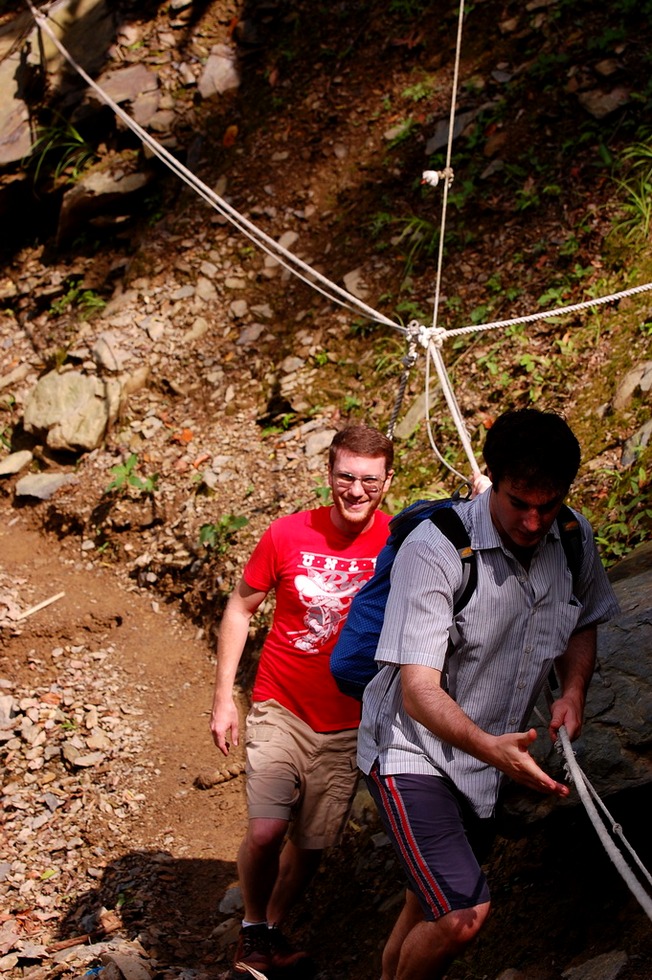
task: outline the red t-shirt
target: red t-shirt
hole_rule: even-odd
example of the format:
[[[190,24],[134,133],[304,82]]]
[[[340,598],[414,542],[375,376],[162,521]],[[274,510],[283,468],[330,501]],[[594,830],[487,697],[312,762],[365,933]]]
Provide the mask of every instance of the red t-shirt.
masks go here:
[[[337,530],[331,519],[330,506],[285,516],[274,521],[263,535],[244,569],[244,579],[255,591],[276,592],[276,606],[272,626],[264,644],[253,690],[254,701],[274,699],[307,723],[315,732],[326,732],[358,727],[361,708],[357,701],[339,691],[330,671],[329,660],[354,595],[373,573],[377,556],[387,540],[389,516],[376,510],[372,527],[352,537]]]

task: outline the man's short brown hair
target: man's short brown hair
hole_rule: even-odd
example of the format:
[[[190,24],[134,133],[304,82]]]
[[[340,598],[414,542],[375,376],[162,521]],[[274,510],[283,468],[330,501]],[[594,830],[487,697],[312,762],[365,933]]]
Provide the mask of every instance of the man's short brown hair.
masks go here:
[[[394,447],[392,441],[377,429],[363,424],[357,424],[348,426],[337,432],[332,441],[329,451],[329,468],[333,468],[338,450],[342,449],[354,454],[369,457],[384,457],[387,473],[392,469],[394,453]]]

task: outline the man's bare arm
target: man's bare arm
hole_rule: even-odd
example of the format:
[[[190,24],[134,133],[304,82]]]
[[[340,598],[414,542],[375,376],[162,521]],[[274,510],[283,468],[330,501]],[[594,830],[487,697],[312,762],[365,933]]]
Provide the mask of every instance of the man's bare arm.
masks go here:
[[[526,732],[510,733],[498,736],[491,735],[476,725],[441,687],[441,671],[419,665],[402,665],[401,676],[404,705],[409,715],[445,742],[496,768],[517,782],[539,792],[561,796],[568,796],[568,787],[554,780],[539,767],[529,752],[529,747],[536,738],[536,732],[533,728]]]
[[[247,640],[249,625],[252,617],[263,601],[267,593],[262,591],[255,591],[242,578],[228,600],[220,626],[217,648],[217,660],[213,701],[210,727],[215,744],[224,755],[228,755],[229,747],[226,736],[230,729],[232,744],[239,745],[239,723],[237,707],[233,697],[233,687],[238,666]]]
[[[553,742],[556,741],[559,728],[564,725],[571,741],[581,734],[586,696],[590,681],[595,669],[597,642],[597,626],[590,626],[573,634],[570,639],[566,651],[554,661],[562,692],[561,697],[553,703],[549,732]]]

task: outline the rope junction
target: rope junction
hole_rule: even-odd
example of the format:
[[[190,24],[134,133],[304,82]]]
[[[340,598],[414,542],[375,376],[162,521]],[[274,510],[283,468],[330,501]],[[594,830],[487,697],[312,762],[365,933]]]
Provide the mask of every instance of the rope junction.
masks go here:
[[[89,86],[165,165],[254,243],[314,290],[354,314],[399,331],[406,335],[409,350],[404,359],[398,394],[387,431],[392,436],[407,385],[409,371],[416,362],[419,344],[427,350],[425,377],[425,415],[430,443],[439,461],[465,482],[466,478],[449,464],[440,453],[434,441],[429,413],[430,360],[434,365],[447,403],[473,474],[480,472],[442,355],[443,343],[449,338],[567,315],[611,303],[652,289],[652,283],[647,283],[605,296],[550,310],[498,321],[447,330],[438,326],[446,213],[449,189],[454,177],[451,161],[464,15],[464,0],[460,1],[446,163],[443,171],[424,171],[421,182],[435,188],[442,182],[443,187],[441,223],[432,327],[412,321],[407,328],[378,312],[298,258],[265,233],[226,202],[183,165],[107,95],[72,57],[30,0],[25,0],[36,24],[50,39],[64,58]],[[605,847],[628,886],[652,920],[652,901],[615,848],[600,819],[591,797],[599,799],[578,765],[564,727],[559,733],[569,773]],[[612,820],[612,832],[622,839],[650,884],[652,879],[622,836],[620,829]],[[608,812],[600,800],[600,806],[610,819]]]
[[[319,272],[265,233],[218,195],[179,161],[121,108],[85,71],[68,52],[48,23],[29,0],[25,0],[36,24],[49,38],[63,57],[86,83],[165,165],[258,247],[276,260],[297,278],[329,300],[353,314],[403,333],[407,337],[408,348],[398,394],[388,429],[393,433],[407,386],[407,373],[416,361],[412,354],[413,328],[411,323],[407,328],[376,310]],[[446,164],[442,171],[424,171],[421,182],[436,187],[441,182],[443,186],[441,223],[432,327],[419,324],[419,343],[429,352],[472,473],[479,471],[459,407],[456,402],[441,351],[446,340],[471,333],[499,329],[567,315],[606,304],[652,289],[651,282],[605,296],[550,310],[504,320],[447,329],[438,326],[448,192],[454,177],[451,161],[456,99],[460,65],[464,4],[462,0],[459,11]],[[436,446],[429,417],[429,363],[426,359],[425,414],[429,441],[439,461],[457,476],[462,476],[440,453]]]

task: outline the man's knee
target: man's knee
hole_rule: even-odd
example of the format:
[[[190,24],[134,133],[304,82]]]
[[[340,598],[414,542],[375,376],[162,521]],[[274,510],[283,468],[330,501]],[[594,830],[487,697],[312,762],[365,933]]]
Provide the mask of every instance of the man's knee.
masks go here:
[[[283,842],[288,826],[288,822],[275,819],[261,818],[253,818],[249,821],[246,840],[251,849],[258,849],[279,848]]]
[[[435,922],[449,938],[452,943],[457,943],[461,946],[465,945],[473,939],[481,929],[489,914],[491,905],[489,901],[466,909],[454,910]]]

